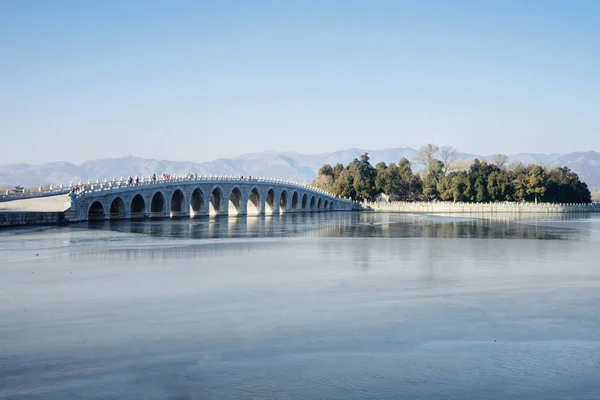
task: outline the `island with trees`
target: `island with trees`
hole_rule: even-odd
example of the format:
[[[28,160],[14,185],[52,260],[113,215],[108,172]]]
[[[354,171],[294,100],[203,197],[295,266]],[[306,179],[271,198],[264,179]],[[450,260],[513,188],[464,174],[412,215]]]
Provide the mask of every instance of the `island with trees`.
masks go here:
[[[533,164],[526,165],[521,163],[508,164],[508,157],[500,154],[492,156],[485,160],[474,159],[469,165],[460,165],[458,152],[453,147],[428,144],[421,147],[411,161],[403,157],[397,164],[380,162],[372,166],[367,152],[347,165],[324,165],[319,169],[317,178],[312,182],[313,186],[326,190],[336,195],[350,198],[357,202],[372,201],[381,193],[385,194],[390,201],[439,201],[480,203],[501,202],[592,203],[591,194],[586,184],[580,180],[577,174],[565,167],[549,167]],[[420,167],[418,173],[414,167]]]

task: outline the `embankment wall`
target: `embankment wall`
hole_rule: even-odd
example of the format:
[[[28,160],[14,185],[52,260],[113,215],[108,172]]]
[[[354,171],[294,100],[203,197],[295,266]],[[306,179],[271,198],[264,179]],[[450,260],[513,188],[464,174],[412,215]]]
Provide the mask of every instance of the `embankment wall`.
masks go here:
[[[364,210],[380,212],[398,212],[421,213],[530,213],[573,213],[600,212],[600,204],[556,204],[540,203],[536,204],[532,203],[464,203],[442,202],[380,202],[372,203],[368,202],[366,203],[361,203],[360,208]]]
[[[0,211],[0,228],[8,227],[34,225],[58,225],[65,222],[65,212],[39,212],[17,211]]]

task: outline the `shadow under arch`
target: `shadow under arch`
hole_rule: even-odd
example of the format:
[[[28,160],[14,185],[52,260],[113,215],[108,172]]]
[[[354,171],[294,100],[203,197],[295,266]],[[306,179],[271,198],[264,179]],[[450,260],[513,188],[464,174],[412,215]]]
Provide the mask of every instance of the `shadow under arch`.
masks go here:
[[[293,195],[292,196],[292,211],[296,211],[298,209],[299,197],[298,192],[294,191]]]
[[[267,191],[267,192],[265,200],[265,208],[266,208],[265,212],[269,214],[273,214],[275,206],[275,192],[272,188]]]
[[[200,188],[196,188],[192,193],[190,203],[190,216],[193,217],[201,215],[204,213],[204,194]]]
[[[124,201],[119,197],[116,197],[111,203],[109,213],[109,218],[112,219],[125,219],[126,217],[126,209]]]
[[[287,212],[288,199],[287,192],[285,189],[281,191],[280,198],[280,213],[284,213]]]
[[[159,191],[154,194],[151,201],[150,212],[150,217],[164,217],[165,205],[165,198],[163,193]]]
[[[140,219],[145,217],[146,209],[145,200],[141,194],[136,194],[132,200],[130,207],[130,215],[131,219]]]
[[[96,201],[91,204],[89,209],[88,212],[88,220],[104,220],[105,218],[105,212],[104,207],[101,202],[97,201]]]
[[[223,208],[223,193],[220,187],[216,187],[212,190],[210,198],[210,207],[209,214],[212,215],[216,215],[221,213]]]
[[[185,198],[183,192],[178,188],[171,196],[170,206],[170,210],[171,216],[180,216],[184,212],[185,206]]]
[[[233,216],[234,216],[238,215],[241,211],[241,203],[242,195],[240,190],[238,187],[234,187],[231,192],[229,196],[228,211],[228,215]]]
[[[260,194],[257,188],[253,188],[249,194],[248,196],[247,205],[247,214],[250,215],[257,215],[261,213]]]

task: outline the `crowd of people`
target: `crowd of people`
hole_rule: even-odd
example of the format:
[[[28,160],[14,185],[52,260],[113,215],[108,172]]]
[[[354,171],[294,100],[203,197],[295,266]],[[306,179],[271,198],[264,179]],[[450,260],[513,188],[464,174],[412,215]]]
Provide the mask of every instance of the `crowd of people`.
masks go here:
[[[82,192],[86,189],[86,185],[82,184],[77,184],[71,186],[70,194],[78,194]]]
[[[78,194],[86,190],[89,186],[89,184],[76,184],[71,186],[70,191],[71,194]],[[126,180],[126,185],[137,185],[144,180],[138,176],[129,176]],[[171,174],[163,173],[162,176],[162,181],[169,182],[172,180]],[[200,177],[197,173],[195,174],[190,173],[185,176],[190,179],[197,179]],[[149,177],[149,181],[153,182],[157,182],[158,180],[157,174],[153,174]],[[245,179],[252,180],[252,176],[249,176]],[[245,176],[238,177],[243,180]]]

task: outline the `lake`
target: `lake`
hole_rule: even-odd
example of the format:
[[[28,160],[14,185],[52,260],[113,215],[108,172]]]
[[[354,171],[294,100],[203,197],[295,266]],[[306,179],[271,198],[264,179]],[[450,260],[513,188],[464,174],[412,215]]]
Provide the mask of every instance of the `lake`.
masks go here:
[[[525,216],[439,216],[340,212],[255,217],[85,223],[62,227],[7,229],[0,231],[0,399],[544,399],[599,399],[600,391],[600,215]]]

